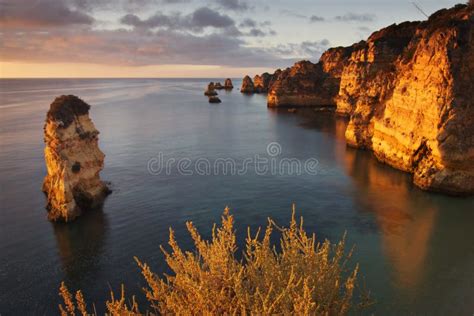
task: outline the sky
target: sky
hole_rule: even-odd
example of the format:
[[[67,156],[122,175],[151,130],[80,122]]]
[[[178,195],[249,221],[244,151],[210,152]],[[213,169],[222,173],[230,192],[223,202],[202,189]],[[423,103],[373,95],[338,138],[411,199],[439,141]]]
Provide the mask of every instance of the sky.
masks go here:
[[[409,20],[423,20],[437,10],[453,6],[460,1],[444,0],[417,0],[418,10],[411,1],[304,0],[79,0],[0,0],[0,78],[119,77],[241,77],[246,74],[254,74],[290,66],[296,61],[304,59],[316,62],[326,49],[336,46],[346,46],[367,38],[372,32],[389,25]]]

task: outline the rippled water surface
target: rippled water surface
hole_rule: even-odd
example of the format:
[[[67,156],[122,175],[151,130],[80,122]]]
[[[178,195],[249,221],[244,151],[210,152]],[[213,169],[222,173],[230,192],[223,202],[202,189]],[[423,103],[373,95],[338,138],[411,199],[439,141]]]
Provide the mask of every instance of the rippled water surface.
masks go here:
[[[0,315],[55,314],[59,303],[58,286],[63,279],[73,289],[82,289],[86,297],[95,301],[100,312],[111,288],[117,289],[125,282],[128,294],[139,294],[144,283],[133,260],[134,255],[149,263],[156,272],[166,271],[158,245],[166,244],[169,226],[173,226],[179,241],[186,249],[191,247],[185,228],[185,220],[191,220],[208,237],[212,222],[218,222],[223,208],[228,204],[235,215],[238,233],[243,237],[246,227],[264,226],[269,216],[282,225],[289,222],[292,202],[296,204],[298,214],[304,216],[306,229],[317,233],[318,238],[338,239],[347,231],[349,245],[355,245],[354,260],[360,263],[363,282],[377,302],[371,311],[377,314],[472,315],[474,311],[474,198],[453,198],[422,192],[411,184],[410,176],[380,164],[367,152],[346,148],[344,141],[345,121],[335,119],[330,115],[307,110],[295,114],[267,109],[265,95],[241,95],[238,90],[220,93],[221,105],[210,105],[202,94],[208,80],[191,79],[129,80],[0,80]],[[45,171],[43,156],[43,126],[46,112],[54,97],[61,94],[76,94],[92,105],[91,116],[100,132],[100,146],[106,155],[102,178],[113,183],[113,194],[108,197],[102,211],[87,214],[72,224],[54,224],[46,221],[45,200],[41,187]],[[221,158],[231,158],[241,167],[246,158],[268,157],[267,144],[277,142],[282,148],[277,158],[293,158],[302,163],[312,158],[318,159],[317,174],[294,175],[266,173],[258,176],[253,163],[243,175],[182,175],[175,168],[157,175],[148,171],[147,162],[163,153],[163,159],[188,159],[193,163],[202,157],[211,161]]]

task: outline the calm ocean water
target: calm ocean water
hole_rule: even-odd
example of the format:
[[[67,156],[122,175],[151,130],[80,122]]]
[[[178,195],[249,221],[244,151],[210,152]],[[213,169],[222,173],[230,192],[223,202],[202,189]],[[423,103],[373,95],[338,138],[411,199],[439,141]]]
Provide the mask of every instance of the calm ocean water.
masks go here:
[[[219,221],[223,209],[227,204],[234,213],[241,242],[247,226],[256,227],[266,225],[266,217],[272,217],[278,224],[287,224],[291,214],[291,205],[295,202],[298,215],[304,216],[306,229],[317,233],[318,238],[336,241],[347,231],[348,245],[355,245],[354,261],[360,263],[363,282],[377,302],[371,311],[381,315],[421,314],[426,315],[472,315],[474,311],[474,198],[453,198],[422,192],[411,184],[410,176],[380,164],[367,152],[347,148],[344,141],[345,121],[309,110],[295,114],[267,109],[265,95],[241,95],[238,90],[220,93],[222,105],[210,105],[202,93],[209,79],[177,79],[89,80],[0,80],[0,315],[57,314],[59,284],[63,279],[73,290],[82,289],[88,301],[95,301],[98,311],[104,310],[101,302],[108,298],[110,288],[118,290],[124,282],[128,294],[141,296],[142,278],[133,259],[134,255],[149,263],[156,272],[166,271],[159,245],[167,242],[169,226],[174,227],[178,239],[185,248],[192,247],[185,229],[185,221],[192,220],[205,236],[209,236],[212,223]],[[90,213],[69,225],[49,223],[46,218],[45,201],[41,186],[45,171],[43,155],[43,126],[46,112],[54,97],[63,94],[76,94],[92,105],[91,116],[100,133],[100,147],[107,156],[101,178],[113,184],[113,194],[108,197],[102,212]],[[267,145],[274,142],[280,145],[278,158],[293,158],[302,163],[312,158],[318,159],[317,174],[294,175],[269,173],[258,175],[253,163],[244,175],[184,175],[174,169],[157,175],[149,173],[148,162],[163,153],[165,159],[188,159],[193,163],[202,158],[212,161],[221,158],[232,158],[240,167],[246,158],[268,157]]]

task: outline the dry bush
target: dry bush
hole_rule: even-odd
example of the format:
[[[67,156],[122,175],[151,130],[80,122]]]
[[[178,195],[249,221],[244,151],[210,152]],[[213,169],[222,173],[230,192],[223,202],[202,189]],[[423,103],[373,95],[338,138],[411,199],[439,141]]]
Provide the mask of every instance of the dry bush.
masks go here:
[[[294,210],[289,228],[279,228],[270,218],[262,238],[260,228],[254,236],[248,230],[243,260],[237,260],[235,254],[237,250],[233,218],[227,207],[223,213],[221,227],[213,226],[211,241],[203,240],[192,222],[188,222],[187,227],[195,244],[196,252],[183,251],[179,246],[171,228],[169,242],[170,252],[161,247],[165,255],[166,261],[173,273],[162,278],[153,273],[147,264],[135,258],[147,283],[144,290],[150,306],[146,306],[149,314],[217,315],[223,314],[244,315],[252,314],[345,315],[353,306],[353,295],[358,269],[347,271],[346,266],[351,253],[346,254],[344,249],[345,243],[344,239],[336,244],[331,244],[328,240],[318,244],[314,234],[309,237],[303,228],[303,218],[297,223]],[[140,314],[135,299],[127,305],[122,287],[122,295],[120,300],[115,300],[112,292],[111,300],[106,303],[108,312],[114,315],[131,315]],[[59,305],[63,315],[74,315],[75,305],[82,315],[86,315],[86,305],[80,291],[76,296],[77,304],[73,303],[72,296],[63,283],[59,291],[65,302],[65,307]],[[281,249],[279,252],[270,242],[271,233],[276,229],[281,232]]]

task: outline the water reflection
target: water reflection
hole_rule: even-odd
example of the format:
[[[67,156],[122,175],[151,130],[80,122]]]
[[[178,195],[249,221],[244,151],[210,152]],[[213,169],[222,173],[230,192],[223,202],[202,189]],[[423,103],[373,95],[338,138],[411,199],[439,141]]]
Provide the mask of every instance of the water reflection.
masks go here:
[[[372,213],[375,217],[378,228],[381,234],[382,249],[385,256],[393,266],[395,282],[399,287],[411,289],[415,288],[423,278],[426,259],[438,212],[438,208],[425,196],[430,194],[420,192],[411,183],[410,176],[379,163],[370,153],[350,148],[346,148],[344,155],[338,157],[343,161],[348,173],[356,183],[357,192],[353,197],[360,211]]]
[[[104,245],[108,230],[108,219],[101,208],[96,210],[92,210],[86,213],[72,223],[52,223],[59,253],[60,258],[67,281],[74,283],[83,280],[85,275],[93,275],[98,272],[102,255],[104,251]]]
[[[375,233],[380,234],[382,252],[392,266],[394,283],[401,288],[412,290],[418,286],[424,277],[424,269],[438,211],[437,203],[431,199],[432,195],[421,191],[413,186],[410,175],[396,170],[377,161],[371,152],[346,147],[345,142],[345,132],[347,124],[347,120],[334,117],[333,113],[316,112],[311,109],[298,109],[297,114],[289,113],[284,109],[278,109],[271,112],[280,115],[296,115],[300,121],[300,125],[306,128],[315,129],[340,141],[327,148],[333,148],[335,158],[344,168],[354,183],[355,191],[352,195],[353,202],[358,212],[373,214],[375,221],[362,217],[354,218],[355,224],[363,233]],[[363,223],[364,219],[370,223]]]

